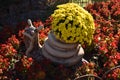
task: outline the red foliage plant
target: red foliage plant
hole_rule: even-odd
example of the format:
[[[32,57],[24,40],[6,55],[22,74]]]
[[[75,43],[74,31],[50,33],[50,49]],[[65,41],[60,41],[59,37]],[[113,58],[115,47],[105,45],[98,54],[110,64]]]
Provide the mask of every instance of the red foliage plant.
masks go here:
[[[93,44],[95,45],[94,48],[95,50],[97,47],[97,54],[99,54],[99,61],[98,72],[99,74],[99,70],[101,74],[107,70],[111,69],[111,68],[116,66],[119,65],[120,65],[120,61],[119,56],[120,58],[120,53],[118,49],[119,43],[118,45],[120,38],[120,31],[119,33],[120,28],[119,21],[120,17],[119,19],[120,13],[119,15],[120,7],[120,2],[114,1],[116,0],[111,0],[111,1],[96,3],[88,5],[85,9],[86,9],[93,15],[95,20],[96,28],[94,36]],[[106,80],[115,80],[120,79],[119,74],[116,72],[109,74],[109,78],[107,77],[106,76]],[[112,75],[113,75],[115,74],[117,75],[113,77]],[[96,54],[95,52],[94,54]],[[102,73],[101,71],[102,69]]]

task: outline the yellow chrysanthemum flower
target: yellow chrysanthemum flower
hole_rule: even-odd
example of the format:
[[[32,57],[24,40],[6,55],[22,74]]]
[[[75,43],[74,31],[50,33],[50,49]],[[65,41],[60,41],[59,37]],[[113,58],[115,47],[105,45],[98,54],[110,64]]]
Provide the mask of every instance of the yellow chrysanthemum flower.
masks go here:
[[[53,17],[52,26],[52,30],[57,39],[61,40],[62,42],[69,43],[74,43],[81,42],[79,43],[84,44],[84,42],[86,42],[90,44],[92,40],[94,31],[95,30],[93,17],[92,17],[90,13],[81,7],[77,4],[73,3],[65,3],[67,4],[58,5],[57,8],[51,16]]]

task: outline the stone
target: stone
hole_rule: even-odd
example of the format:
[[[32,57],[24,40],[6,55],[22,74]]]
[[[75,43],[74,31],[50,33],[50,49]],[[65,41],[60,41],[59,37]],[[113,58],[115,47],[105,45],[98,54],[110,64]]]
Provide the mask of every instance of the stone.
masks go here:
[[[48,59],[55,63],[60,64],[62,64],[66,66],[70,66],[74,65],[78,63],[78,64],[82,64],[83,58],[82,60],[84,53],[84,51],[81,45],[77,43],[66,43],[59,41],[61,40],[56,39],[56,38],[52,31],[49,34],[47,39],[46,37],[46,40],[43,45],[43,46],[40,45],[39,40],[39,29],[40,31],[43,27],[41,26],[37,28],[35,28],[32,24],[31,20],[29,19],[28,18],[28,23],[29,27],[27,28],[25,28],[25,32],[23,33],[24,35],[24,40],[26,48],[26,54],[28,57],[32,57],[34,59],[38,61],[42,60],[43,56]]]

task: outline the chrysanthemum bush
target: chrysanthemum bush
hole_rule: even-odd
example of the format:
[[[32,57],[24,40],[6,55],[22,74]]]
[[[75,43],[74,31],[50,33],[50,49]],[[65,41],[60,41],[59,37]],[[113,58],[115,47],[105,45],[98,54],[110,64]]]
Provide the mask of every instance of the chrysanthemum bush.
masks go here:
[[[92,40],[95,27],[94,26],[94,22],[93,18],[90,13],[89,13],[84,9],[78,5],[74,3],[69,3],[60,5],[57,6],[58,10],[57,8],[52,15],[53,19],[52,24],[52,30],[55,35],[57,39],[61,40],[62,42],[69,43],[74,43],[78,42],[82,44],[85,42],[89,44],[90,44]]]
[[[28,26],[27,25],[26,22],[19,23],[16,27],[16,28],[12,29],[12,27],[4,27],[2,31],[1,29],[0,36],[1,37],[0,44],[0,79],[3,80],[7,79],[18,80],[68,80],[79,79],[81,76],[89,74],[93,74],[94,76],[98,76],[102,78],[104,79],[102,80],[119,80],[120,78],[120,51],[120,26],[119,24],[120,22],[118,18],[119,14],[115,15],[114,13],[119,12],[120,2],[116,2],[115,0],[113,1],[105,2],[90,4],[86,7],[84,8],[87,10],[92,14],[95,20],[95,32],[93,36],[93,40],[91,45],[87,45],[83,44],[82,46],[84,47],[85,53],[85,58],[91,63],[83,63],[82,66],[78,66],[66,67],[64,65],[60,65],[52,63],[50,60],[44,59],[39,62],[34,61],[31,57],[26,57],[25,54],[26,49],[23,41],[23,37],[22,32],[24,32],[24,28]],[[44,45],[44,40],[47,36],[49,32],[51,29],[51,23],[53,20],[52,16],[50,18],[46,20],[47,21],[43,23],[39,20],[33,22],[35,27],[42,25],[46,26],[45,27],[44,29],[40,31],[40,43]],[[92,80],[96,79],[92,77],[88,77]],[[86,78],[84,79],[87,80],[88,78]],[[3,31],[7,31],[6,33]],[[110,69],[115,69],[113,70]]]

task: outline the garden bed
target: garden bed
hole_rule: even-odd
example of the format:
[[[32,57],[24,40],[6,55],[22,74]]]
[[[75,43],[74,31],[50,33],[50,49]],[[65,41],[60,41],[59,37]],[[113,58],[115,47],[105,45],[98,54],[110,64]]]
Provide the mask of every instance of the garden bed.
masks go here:
[[[82,76],[89,76],[88,74],[92,74],[91,76],[98,76],[104,80],[119,80],[120,78],[120,67],[119,69],[120,61],[120,3],[116,0],[110,0],[112,1],[105,2],[101,2],[92,4],[88,4],[85,8],[87,11],[91,13],[94,18],[95,26],[95,31],[93,40],[91,45],[87,45],[87,44],[82,45],[85,51],[85,53],[84,58],[91,63],[83,63],[82,66],[77,65],[69,67],[65,67],[65,66],[60,64],[56,64],[45,58],[44,57],[41,61],[37,62],[33,59],[30,56],[29,58],[25,56],[25,52],[26,50],[25,45],[23,41],[23,36],[22,32],[23,32],[25,27],[28,27],[27,23],[23,22],[19,23],[16,27],[13,27],[5,25],[1,27],[0,28],[0,75],[0,79],[5,80],[55,80],[71,80],[78,79]],[[45,39],[49,33],[51,29],[51,25],[52,17],[50,17],[44,22],[40,21],[42,20],[37,20],[33,22],[33,23],[35,27],[39,27],[40,25],[44,25],[45,28],[39,31],[40,41],[41,45],[43,45]],[[93,80],[96,78],[90,77],[89,78],[89,80]],[[83,79],[87,80],[88,78]],[[116,67],[115,69],[113,68]]]

